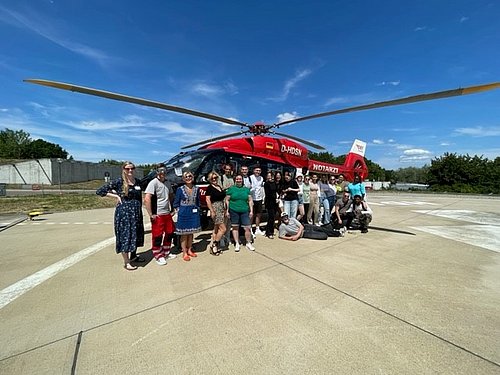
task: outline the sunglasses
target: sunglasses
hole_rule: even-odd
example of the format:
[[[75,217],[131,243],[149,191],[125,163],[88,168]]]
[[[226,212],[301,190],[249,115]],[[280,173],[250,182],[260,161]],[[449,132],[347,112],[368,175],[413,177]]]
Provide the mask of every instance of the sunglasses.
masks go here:
[[[125,167],[122,169],[127,170],[135,170],[135,167]]]
[[[218,178],[218,176],[214,176],[213,178],[212,176],[212,180],[217,180]]]
[[[188,175],[184,178],[188,179],[189,178],[193,178],[193,176],[192,175]]]

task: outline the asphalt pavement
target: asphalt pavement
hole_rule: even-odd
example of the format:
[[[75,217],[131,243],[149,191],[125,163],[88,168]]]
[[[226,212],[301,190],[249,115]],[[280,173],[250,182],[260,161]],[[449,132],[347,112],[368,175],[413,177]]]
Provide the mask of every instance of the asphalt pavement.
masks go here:
[[[302,239],[296,242],[258,237],[255,242],[256,252],[243,249],[238,253],[231,247],[220,256],[212,256],[205,250],[211,233],[203,232],[195,236],[198,257],[187,262],[178,257],[162,267],[151,261],[149,232],[141,254],[148,260],[135,271],[124,271],[120,256],[114,253],[113,209],[104,209],[44,215],[10,225],[22,217],[0,218],[0,268],[0,374],[300,374],[500,374],[500,199],[492,197],[474,197],[370,193],[369,201],[374,213],[373,227],[366,235],[354,230],[342,237],[319,241]]]

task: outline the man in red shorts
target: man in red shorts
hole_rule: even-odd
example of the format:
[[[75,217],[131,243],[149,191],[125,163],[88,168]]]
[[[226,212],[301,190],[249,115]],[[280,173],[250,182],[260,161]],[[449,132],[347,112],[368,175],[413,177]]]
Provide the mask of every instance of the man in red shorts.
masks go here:
[[[173,197],[173,192],[169,184],[165,181],[166,167],[159,167],[157,170],[157,176],[148,185],[145,191],[145,195],[144,202],[151,221],[152,235],[152,250],[155,260],[158,265],[167,265],[167,259],[172,259],[177,256],[170,253],[172,239],[175,229],[171,214],[171,201]]]

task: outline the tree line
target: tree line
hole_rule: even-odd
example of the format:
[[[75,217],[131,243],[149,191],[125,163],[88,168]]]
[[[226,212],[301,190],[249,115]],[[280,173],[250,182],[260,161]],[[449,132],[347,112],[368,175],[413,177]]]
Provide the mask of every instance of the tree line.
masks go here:
[[[365,158],[369,173],[369,179],[375,181],[382,181],[427,184],[431,191],[485,194],[500,194],[500,157],[490,160],[482,156],[459,155],[455,153],[445,153],[444,155],[433,159],[430,164],[422,167],[409,167],[396,170],[386,170],[376,163]],[[313,159],[334,164],[343,164],[347,155],[335,156],[328,152],[322,152],[316,153],[312,152],[308,155]]]
[[[428,184],[430,189],[434,191],[488,194],[500,194],[500,157],[490,160],[481,156],[459,155],[455,153],[446,153],[442,156],[432,159],[431,164],[420,167],[401,168],[397,170],[386,170],[378,164],[365,158],[368,167],[370,180],[377,181],[383,181]],[[68,152],[59,145],[39,139],[33,140],[28,132],[21,130],[16,131],[6,128],[0,132],[0,159],[13,159],[68,158]],[[328,152],[310,152],[309,155],[312,159],[334,164],[343,164],[347,155],[335,156]],[[117,164],[122,164],[123,161],[105,159],[100,163]],[[137,166],[149,171],[153,164]]]
[[[5,159],[29,159],[52,158],[57,158],[68,159],[68,152],[59,145],[39,139],[33,140],[30,135],[30,134],[22,130],[15,131],[7,128],[0,132],[0,158]]]

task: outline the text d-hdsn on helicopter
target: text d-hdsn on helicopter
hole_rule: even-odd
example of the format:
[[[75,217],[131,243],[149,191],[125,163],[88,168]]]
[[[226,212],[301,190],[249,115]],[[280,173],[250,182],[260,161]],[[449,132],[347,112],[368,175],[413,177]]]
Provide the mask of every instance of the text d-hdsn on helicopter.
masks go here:
[[[174,188],[182,183],[182,173],[186,170],[193,172],[196,184],[207,187],[206,176],[214,170],[220,173],[223,165],[231,163],[233,170],[238,170],[243,165],[249,166],[250,172],[255,165],[261,166],[263,177],[267,171],[287,170],[293,173],[298,169],[304,172],[333,175],[344,174],[347,180],[352,181],[355,174],[359,175],[363,180],[368,177],[368,170],[364,158],[366,143],[356,139],[343,165],[335,165],[313,160],[308,157],[308,149],[296,142],[321,150],[325,149],[321,146],[300,138],[282,133],[275,130],[284,125],[327,116],[378,108],[464,95],[500,88],[500,82],[436,92],[362,105],[295,118],[269,125],[262,122],[251,124],[232,119],[168,104],[96,89],[66,83],[37,79],[27,79],[25,82],[121,101],[167,110],[212,120],[240,127],[240,131],[207,139],[182,147],[184,149],[204,145],[198,149],[180,153],[164,163],[167,168],[167,179]],[[204,189],[202,188],[202,204],[206,207],[204,203]],[[277,135],[285,138],[277,138],[269,135]]]

